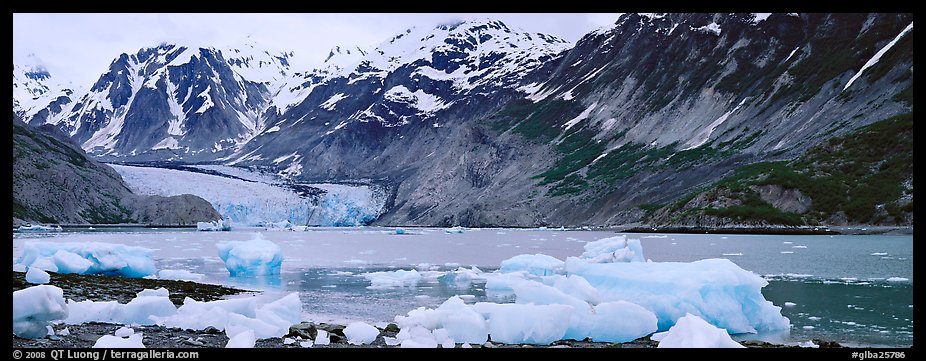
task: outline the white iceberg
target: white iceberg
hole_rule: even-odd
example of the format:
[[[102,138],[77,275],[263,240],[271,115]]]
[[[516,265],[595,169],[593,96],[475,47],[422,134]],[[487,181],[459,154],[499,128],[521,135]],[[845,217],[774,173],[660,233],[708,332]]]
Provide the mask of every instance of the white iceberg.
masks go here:
[[[63,230],[60,225],[56,225],[26,224],[27,225],[22,225],[17,228],[17,231],[22,232],[59,232]]]
[[[598,263],[631,262],[645,262],[642,249],[642,245],[638,239],[633,239],[627,240],[625,235],[621,235],[590,242],[584,245],[585,252],[579,257],[589,262]]]
[[[42,269],[34,267],[30,267],[26,273],[25,278],[26,282],[33,284],[46,284],[50,282],[50,275]]]
[[[13,292],[13,315],[12,330],[15,335],[25,338],[40,338],[47,335],[47,327],[53,321],[68,318],[68,308],[64,299],[62,289],[51,285],[38,285]]]
[[[229,338],[229,340],[225,347],[226,348],[254,348],[257,339],[253,330],[246,330],[248,331],[241,332],[234,336]]]
[[[726,329],[732,333],[754,333],[758,331],[786,330],[790,328],[790,321],[781,315],[781,308],[764,299],[760,289],[769,284],[765,279],[741,268],[728,259],[707,259],[688,263],[671,262],[590,263],[571,256],[566,262],[566,273],[581,276],[597,289],[603,301],[615,301],[622,300],[635,303],[655,313],[659,321],[659,330],[663,331],[674,325],[677,319],[689,313],[699,316],[715,326]]]
[[[136,297],[124,305],[115,301],[94,301],[88,300],[76,302],[72,300],[67,301],[69,315],[64,321],[68,324],[79,324],[89,322],[102,322],[129,325],[133,324],[144,325],[156,325],[156,319],[162,317],[168,317],[176,314],[177,309],[170,300],[166,289],[162,288],[158,290],[144,290],[138,293]]]
[[[116,244],[93,242],[75,243],[35,242],[26,242],[23,246],[23,253],[18,263],[31,267],[36,262],[38,267],[49,271],[63,273],[98,274],[120,275],[128,277],[139,278],[154,274],[156,269],[152,255],[153,251],[146,248]],[[52,263],[55,267],[49,267],[48,263]]]
[[[219,251],[219,256],[223,261],[227,269],[232,277],[247,277],[271,275],[279,275],[282,262],[284,257],[281,248],[276,244],[263,238],[261,234],[257,233],[255,238],[248,241],[235,241],[225,242],[217,244]]]
[[[231,231],[232,227],[231,227],[230,223],[223,219],[209,222],[197,222],[197,231]]]
[[[366,288],[375,289],[402,287],[414,287],[421,280],[422,276],[417,270],[411,269],[413,270],[406,270],[386,271],[366,273],[361,275],[372,283]]]
[[[500,265],[499,272],[504,273],[511,273],[519,271],[525,271],[528,273],[539,276],[547,276],[561,272],[564,266],[564,262],[554,257],[542,254],[533,254],[535,255],[521,254],[502,261]]]
[[[483,344],[488,338],[488,324],[482,315],[474,310],[471,306],[465,304],[459,296],[452,296],[436,309],[427,309],[423,307],[408,312],[407,316],[396,316],[395,321],[401,330],[410,330],[416,327],[422,327],[429,330],[445,329],[449,338],[456,342]],[[414,343],[422,343],[422,340],[414,341],[411,333],[401,334],[400,330],[400,335],[396,335],[399,342],[410,340]]]
[[[570,325],[570,316],[573,310],[571,306],[559,304],[549,305],[517,304],[503,304],[480,302],[473,306],[474,310],[482,315],[487,320],[489,332],[493,341],[511,344],[529,344],[546,345],[558,340],[562,339]]]
[[[659,342],[657,348],[743,348],[746,347],[732,340],[727,330],[715,327],[701,318],[691,314],[688,314],[678,319],[677,323],[665,332],[657,333],[652,336],[652,339]]]
[[[200,282],[204,280],[205,276],[204,274],[193,273],[193,272],[186,270],[181,270],[163,269],[157,272],[158,279],[167,280],[174,280],[187,281]]]

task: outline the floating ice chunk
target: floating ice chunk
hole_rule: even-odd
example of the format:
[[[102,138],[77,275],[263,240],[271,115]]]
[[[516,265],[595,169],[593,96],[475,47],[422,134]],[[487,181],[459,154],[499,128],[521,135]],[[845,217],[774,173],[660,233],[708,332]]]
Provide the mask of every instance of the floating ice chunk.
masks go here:
[[[144,336],[140,333],[132,333],[128,337],[124,337],[109,335],[104,335],[97,340],[91,348],[145,348],[145,347],[142,341]]]
[[[354,345],[369,344],[373,342],[379,334],[379,330],[373,326],[361,321],[349,323],[343,331],[348,340],[348,343]]]
[[[823,318],[815,316],[812,316],[808,317],[808,319],[814,321],[818,321],[822,319]]]
[[[25,275],[25,280],[32,284],[46,284],[50,282],[50,275],[43,270],[35,267],[30,267]]]
[[[157,272],[158,279],[167,280],[178,280],[200,282],[205,278],[205,275],[191,272],[187,270],[178,270],[164,269]]]
[[[26,242],[23,247],[23,254],[19,262],[27,266],[31,266],[36,262],[49,261],[55,266],[55,270],[37,266],[51,272],[93,274],[115,274],[128,277],[139,278],[153,274],[156,270],[152,254],[153,250],[140,247],[95,242],[79,243]],[[82,257],[83,261],[77,260]]]
[[[235,241],[225,242],[217,244],[219,251],[219,256],[224,262],[227,269],[232,277],[247,277],[271,275],[276,275],[280,274],[280,270],[283,259],[283,253],[278,245],[268,240],[264,239],[260,233],[257,233],[254,238],[248,241]]]
[[[228,343],[226,344],[225,348],[254,348],[257,339],[253,330],[247,330],[237,334],[229,339]]]
[[[68,328],[66,327],[57,332],[58,335],[61,336],[69,336],[70,334],[70,332]]]
[[[16,263],[15,259],[13,262],[14,262],[12,269],[15,272],[27,272],[27,268],[29,268],[22,264]]]
[[[888,256],[888,253],[886,252],[874,252],[876,253],[871,253],[872,256]]]
[[[17,231],[22,232],[59,232],[63,230],[60,225],[45,225],[37,224],[35,225],[29,224],[17,227]]]
[[[437,278],[440,283],[457,286],[458,287],[467,287],[477,280],[485,280],[485,276],[483,275],[483,271],[474,266],[468,269],[460,267],[453,271],[447,272]]]
[[[819,348],[819,345],[813,342],[814,341],[807,340],[809,341],[801,342],[799,345],[800,347],[805,348]],[[812,325],[811,328],[813,328]]]
[[[715,327],[701,318],[691,314],[688,314],[678,319],[677,323],[665,332],[657,333],[652,335],[652,339],[659,342],[658,348],[744,348],[744,346],[732,340],[727,331],[723,329]]]
[[[567,274],[581,276],[597,289],[603,301],[623,300],[637,304],[655,313],[659,321],[659,330],[664,331],[673,325],[678,318],[690,313],[705,319],[710,323],[734,333],[750,333],[758,331],[785,330],[790,328],[789,320],[781,315],[780,308],[765,299],[760,289],[768,284],[766,280],[751,272],[744,270],[728,259],[708,259],[688,263],[672,262],[637,262],[596,264],[573,257],[568,257],[565,268]]]
[[[786,302],[783,304],[787,307],[793,307],[797,305],[796,303],[790,302]]]
[[[300,347],[305,348],[310,348],[314,346],[314,345],[313,341],[309,340],[305,341],[299,342]]]
[[[231,231],[232,227],[226,220],[222,219],[216,221],[206,222],[197,222],[197,231]]]
[[[324,330],[317,330],[317,334],[315,339],[314,342],[316,345],[329,345],[330,343],[330,338],[328,332]]]
[[[485,319],[470,306],[465,304],[459,296],[452,296],[436,309],[426,309],[422,307],[408,312],[407,316],[396,316],[395,321],[401,330],[412,329],[416,327],[422,327],[429,330],[445,329],[448,336],[456,342],[483,343],[488,339],[488,327]],[[397,336],[400,342],[406,340]]]
[[[804,245],[794,245],[796,246],[792,246],[792,248],[799,249],[805,249],[808,247]]]
[[[386,271],[366,273],[361,275],[372,283],[366,288],[377,289],[400,287],[414,287],[423,276],[416,270],[412,269],[413,270],[406,270]]]
[[[908,278],[900,277],[891,277],[886,279],[887,282],[900,283],[904,282],[908,282],[909,280]]]
[[[456,234],[460,234],[464,233],[464,228],[459,226],[455,227],[453,227],[451,228],[445,229],[445,233]]]
[[[283,340],[283,344],[285,345],[289,345],[297,342],[296,341],[296,340],[292,338],[284,338]]]
[[[46,327],[50,325],[52,321],[65,319],[68,315],[68,308],[63,296],[63,289],[49,285],[38,285],[13,292],[13,321],[12,330],[15,335],[25,338],[40,338],[47,335]]]
[[[815,327],[810,325],[805,326],[801,327],[806,330],[811,330],[815,329]]]
[[[518,271],[525,271],[531,274],[539,276],[547,276],[562,272],[564,262],[554,257],[542,254],[533,254],[535,255],[521,254],[502,261],[500,265],[499,272],[504,273],[510,273]]]
[[[554,305],[503,304],[479,302],[472,306],[475,311],[480,313],[487,321],[490,335],[493,341],[512,344],[531,344],[546,345],[557,340],[562,339],[570,325],[570,316],[573,311],[571,306],[558,304]]]
[[[402,228],[396,228],[394,231],[395,234],[399,235],[406,234],[406,231]]]
[[[593,263],[633,262],[645,262],[641,244],[638,239],[627,240],[625,235],[623,235],[602,239],[588,243],[584,245],[585,252],[579,257]]]

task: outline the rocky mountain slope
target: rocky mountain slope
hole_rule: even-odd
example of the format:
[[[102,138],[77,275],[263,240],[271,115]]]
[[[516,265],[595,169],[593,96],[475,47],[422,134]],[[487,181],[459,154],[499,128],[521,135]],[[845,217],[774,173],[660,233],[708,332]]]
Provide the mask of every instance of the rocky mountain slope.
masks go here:
[[[738,168],[734,174],[703,190],[694,192],[673,204],[654,210],[646,222],[656,227],[679,227],[710,228],[735,224],[750,226],[822,224],[839,226],[856,224],[913,226],[913,114],[909,113],[867,125],[851,133],[829,139],[790,161],[766,162],[752,164]]]
[[[198,221],[209,221],[221,218],[208,202],[198,197],[187,195],[172,197],[144,197],[133,194],[113,169],[89,157],[56,128],[48,125],[35,129],[25,124],[14,114],[13,131],[13,225],[25,222],[52,223],[142,223],[164,225],[191,225]]]
[[[360,182],[389,187],[394,196],[378,224],[490,226],[578,225],[614,225],[642,220],[651,211],[732,174],[738,167],[757,162],[790,160],[826,140],[883,119],[912,112],[913,14],[625,14],[611,27],[592,31],[573,45],[546,35],[523,32],[493,20],[473,20],[402,32],[371,49],[336,47],[322,68],[290,72],[284,56],[255,50],[249,63],[235,61],[231,51],[167,45],[120,57],[59,126],[101,159],[211,162],[258,167],[298,182]],[[766,189],[769,194],[787,190]]]

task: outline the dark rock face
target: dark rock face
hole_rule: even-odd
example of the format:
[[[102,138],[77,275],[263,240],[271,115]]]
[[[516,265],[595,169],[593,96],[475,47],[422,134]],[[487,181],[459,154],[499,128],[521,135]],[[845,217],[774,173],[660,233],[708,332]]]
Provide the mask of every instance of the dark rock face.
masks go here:
[[[13,130],[13,220],[47,223],[141,223],[173,225],[189,225],[199,221],[208,221],[222,218],[207,201],[195,196],[187,195],[171,197],[144,197],[133,194],[118,174],[111,168],[89,157],[56,128],[47,126],[37,129],[30,128],[14,115]]]

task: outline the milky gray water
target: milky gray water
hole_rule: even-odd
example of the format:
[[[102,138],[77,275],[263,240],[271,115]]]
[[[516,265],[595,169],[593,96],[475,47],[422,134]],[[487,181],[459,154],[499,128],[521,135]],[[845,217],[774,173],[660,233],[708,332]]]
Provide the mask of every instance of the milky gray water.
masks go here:
[[[317,321],[363,320],[383,325],[417,307],[435,307],[452,295],[462,295],[467,302],[504,300],[484,290],[484,283],[460,284],[439,282],[437,276],[458,267],[477,267],[484,271],[494,271],[501,261],[519,254],[543,253],[560,259],[580,255],[586,242],[613,236],[614,232],[541,229],[469,229],[460,234],[446,232],[442,229],[405,228],[406,234],[396,235],[393,228],[362,227],[358,228],[317,228],[304,232],[272,231],[241,229],[230,232],[198,232],[186,229],[83,229],[41,234],[14,233],[13,262],[21,253],[22,245],[28,241],[82,242],[93,241],[134,245],[154,249],[158,269],[184,269],[206,275],[206,281],[271,292],[299,292],[303,303],[303,319]],[[641,240],[646,258],[658,262],[685,262],[708,258],[726,258],[770,281],[762,291],[767,299],[782,308],[782,314],[791,320],[792,328],[786,335],[763,335],[759,337],[779,342],[796,343],[816,338],[835,341],[852,346],[910,347],[913,339],[913,236],[820,236],[665,234],[626,234]],[[283,248],[285,259],[280,276],[245,279],[231,278],[217,254],[215,242],[251,239],[256,231]],[[370,282],[360,275],[368,272],[415,268],[425,276],[416,286],[384,289],[369,289]]]

